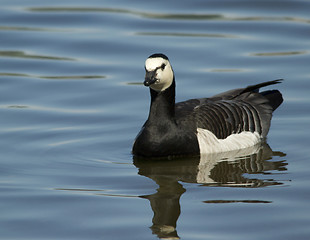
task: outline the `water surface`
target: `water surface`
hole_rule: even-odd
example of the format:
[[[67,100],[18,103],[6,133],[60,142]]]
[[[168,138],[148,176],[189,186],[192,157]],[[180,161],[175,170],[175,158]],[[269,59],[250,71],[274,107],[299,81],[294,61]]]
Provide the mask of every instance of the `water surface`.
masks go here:
[[[158,1],[154,2],[136,1],[66,1],[43,2],[34,0],[24,1],[2,1],[0,12],[0,147],[1,152],[0,169],[1,239],[154,239],[159,238],[209,239],[308,239],[310,235],[309,226],[309,143],[310,101],[309,92],[310,32],[310,1]],[[280,78],[286,81],[276,87],[283,93],[285,102],[275,112],[266,144],[241,151],[168,161],[140,161],[132,158],[131,149],[135,137],[147,117],[150,99],[148,89],[142,85],[145,59],[154,52],[162,52],[168,55],[175,71],[177,84],[177,101],[198,97],[206,97],[229,89]]]

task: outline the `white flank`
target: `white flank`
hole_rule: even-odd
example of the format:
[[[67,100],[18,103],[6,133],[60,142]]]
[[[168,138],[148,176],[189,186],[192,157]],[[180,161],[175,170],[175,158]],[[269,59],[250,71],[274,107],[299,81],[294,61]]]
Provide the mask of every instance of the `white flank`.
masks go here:
[[[231,151],[245,148],[253,146],[261,141],[261,137],[260,137],[259,133],[255,132],[254,133],[246,131],[242,132],[238,134],[233,134],[224,139],[219,139],[211,132],[205,129],[199,128],[197,128],[197,136],[200,150],[200,154],[223,152]]]

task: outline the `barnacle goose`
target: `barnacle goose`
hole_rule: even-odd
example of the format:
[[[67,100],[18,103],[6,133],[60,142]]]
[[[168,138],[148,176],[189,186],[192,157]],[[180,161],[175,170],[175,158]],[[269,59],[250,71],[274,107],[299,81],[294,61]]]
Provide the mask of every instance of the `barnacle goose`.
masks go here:
[[[277,90],[271,90],[259,92],[259,88],[279,83],[281,79],[261,83],[256,85],[252,85],[245,88],[234,89],[221,93],[209,98],[192,99],[183,102],[175,103],[175,80],[174,73],[167,56],[157,52],[146,59],[145,66],[146,73],[144,85],[150,87],[151,102],[149,114],[148,118],[135,140],[132,150],[133,155],[137,157],[146,157],[151,158],[194,155],[230,151],[250,147],[264,140],[269,130],[272,113],[283,101],[282,94]]]

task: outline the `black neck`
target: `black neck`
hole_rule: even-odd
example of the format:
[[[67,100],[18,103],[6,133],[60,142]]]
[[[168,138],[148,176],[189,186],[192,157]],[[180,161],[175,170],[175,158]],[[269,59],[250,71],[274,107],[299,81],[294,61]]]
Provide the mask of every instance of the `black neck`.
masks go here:
[[[160,119],[168,119],[172,120],[174,118],[175,110],[175,83],[174,78],[172,83],[168,88],[161,92],[158,92],[150,88],[151,100],[151,104],[150,109],[149,116],[148,120],[160,121]]]

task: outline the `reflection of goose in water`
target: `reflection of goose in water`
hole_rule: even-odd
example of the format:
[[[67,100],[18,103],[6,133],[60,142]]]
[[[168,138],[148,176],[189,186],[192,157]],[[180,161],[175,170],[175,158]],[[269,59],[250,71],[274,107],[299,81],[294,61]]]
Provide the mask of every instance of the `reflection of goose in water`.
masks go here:
[[[187,159],[181,159],[170,161],[165,160],[161,161],[152,161],[134,160],[135,166],[139,168],[139,174],[150,178],[156,182],[159,187],[156,193],[141,197],[149,200],[154,213],[152,230],[154,234],[161,238],[178,238],[176,230],[177,220],[181,212],[179,200],[182,194],[186,191],[179,182],[198,183],[204,186],[246,187],[251,188],[282,184],[274,179],[270,179],[271,175],[268,175],[268,179],[259,179],[246,177],[242,174],[265,174],[271,171],[285,171],[287,163],[283,160],[277,161],[269,161],[275,156],[282,157],[286,155],[281,152],[273,152],[267,144],[260,145],[236,151],[214,154],[203,155],[199,158]],[[215,202],[220,203],[241,201],[239,200],[216,200],[207,202]],[[244,200],[240,202],[267,202],[269,201],[251,200]]]
[[[268,161],[274,156],[284,156],[284,154],[280,152],[273,152],[267,144],[263,146],[258,145],[237,151],[214,154],[203,155],[200,159],[198,167],[198,171],[196,179],[197,183],[201,183],[206,185],[238,187],[263,187],[265,186],[282,184],[273,180],[251,179],[243,177],[243,173],[252,174],[264,173],[267,171],[277,170],[279,171],[287,169],[283,166],[288,165],[282,161],[274,162]]]

